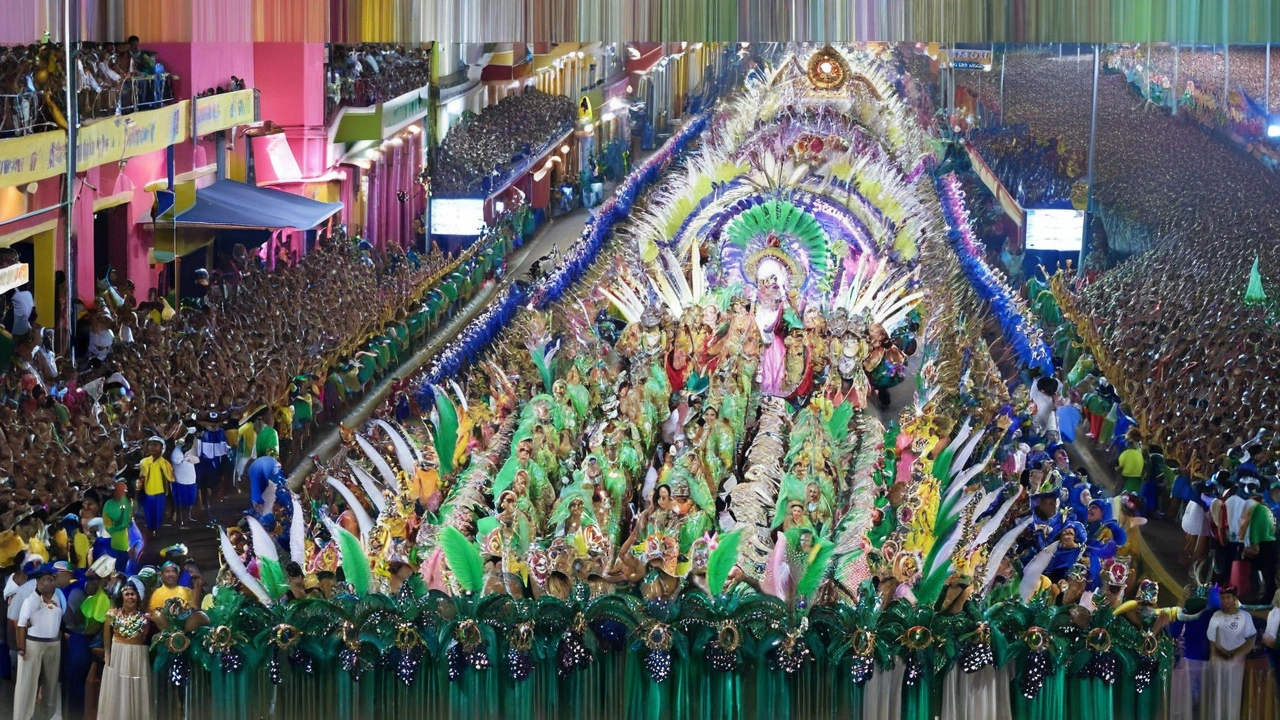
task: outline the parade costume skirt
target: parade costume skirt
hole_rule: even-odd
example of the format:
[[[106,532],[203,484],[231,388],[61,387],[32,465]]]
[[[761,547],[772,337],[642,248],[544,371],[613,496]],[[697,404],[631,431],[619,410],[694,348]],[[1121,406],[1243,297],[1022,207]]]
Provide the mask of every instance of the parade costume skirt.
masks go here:
[[[112,646],[111,664],[103,668],[98,707],[98,720],[148,720],[152,717],[150,684],[151,672],[147,646],[116,643]]]
[[[163,494],[154,495],[144,494],[141,497],[141,503],[143,507],[145,516],[145,521],[148,529],[156,530],[162,525],[167,497]]]
[[[176,505],[183,507],[189,507],[195,505],[197,496],[197,485],[193,483],[191,484],[182,484],[176,483],[172,485],[173,498]]]
[[[200,463],[196,465],[197,475],[197,484],[200,489],[212,490],[219,487],[221,480],[220,467],[207,459],[202,459]]]

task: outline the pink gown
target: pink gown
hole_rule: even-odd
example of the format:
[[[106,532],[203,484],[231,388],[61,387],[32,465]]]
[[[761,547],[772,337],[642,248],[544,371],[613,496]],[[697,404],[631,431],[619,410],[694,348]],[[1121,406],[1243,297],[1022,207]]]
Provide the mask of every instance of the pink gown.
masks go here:
[[[784,396],[786,347],[779,329],[782,324],[783,309],[780,303],[772,312],[762,308],[756,310],[756,322],[761,331],[764,345],[762,349],[760,363],[760,375],[761,391],[763,395]]]

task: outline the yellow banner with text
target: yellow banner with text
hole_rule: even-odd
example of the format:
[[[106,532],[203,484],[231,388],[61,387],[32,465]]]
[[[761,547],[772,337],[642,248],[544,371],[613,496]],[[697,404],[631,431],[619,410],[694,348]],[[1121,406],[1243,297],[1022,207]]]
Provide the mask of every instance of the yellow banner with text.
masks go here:
[[[185,100],[170,106],[101,120],[82,126],[78,134],[76,158],[77,171],[82,172],[109,162],[115,162],[164,149],[189,138],[189,102]],[[28,136],[0,140],[0,187],[13,187],[60,175],[65,172],[67,157],[67,140],[65,131],[56,130]]]
[[[197,98],[193,101],[195,136],[200,137],[237,126],[253,124],[259,120],[259,104],[256,90],[251,88]]]

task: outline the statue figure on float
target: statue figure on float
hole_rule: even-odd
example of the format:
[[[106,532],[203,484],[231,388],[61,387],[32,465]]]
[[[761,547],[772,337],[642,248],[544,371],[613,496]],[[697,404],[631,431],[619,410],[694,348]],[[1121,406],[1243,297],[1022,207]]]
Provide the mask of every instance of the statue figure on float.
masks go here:
[[[755,318],[763,342],[758,379],[763,394],[773,396],[785,396],[785,365],[787,350],[784,340],[785,332],[785,315],[788,305],[789,273],[782,263],[772,258],[765,258],[758,265],[756,280],[756,299]]]

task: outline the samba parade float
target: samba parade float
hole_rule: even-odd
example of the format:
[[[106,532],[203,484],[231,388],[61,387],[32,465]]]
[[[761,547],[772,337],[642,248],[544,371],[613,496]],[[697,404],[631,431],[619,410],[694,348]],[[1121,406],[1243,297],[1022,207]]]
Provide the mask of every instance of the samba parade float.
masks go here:
[[[976,251],[955,180],[936,176],[931,129],[901,96],[892,46],[795,46],[750,71],[738,91],[686,125],[607,200],[558,268],[530,287],[512,287],[441,353],[400,409],[345,433],[345,447],[298,488],[223,538],[224,572],[210,608],[166,608],[153,660],[188,717],[248,718],[271,706],[275,717],[570,718],[1035,718],[1144,717],[1167,701],[1173,653],[1154,586],[1143,584],[1136,601],[1111,603],[1127,569],[1108,536],[1067,511],[1068,479],[1021,444],[1037,429],[1036,376],[1052,371],[1047,349],[1019,299]],[[292,562],[319,586],[299,599],[290,591]],[[1015,350],[998,365],[988,342]]]

